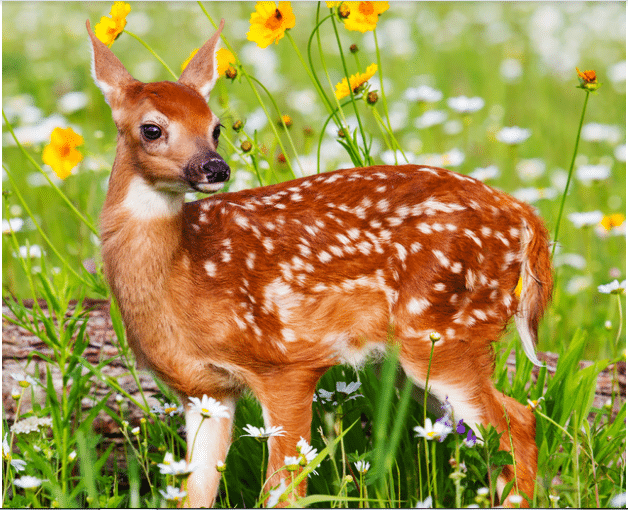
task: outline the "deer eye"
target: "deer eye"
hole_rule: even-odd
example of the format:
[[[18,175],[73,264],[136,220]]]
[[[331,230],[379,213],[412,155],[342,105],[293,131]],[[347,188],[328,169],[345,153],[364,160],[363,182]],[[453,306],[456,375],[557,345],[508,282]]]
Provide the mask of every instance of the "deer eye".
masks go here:
[[[155,140],[161,137],[162,131],[158,126],[150,124],[146,124],[141,126],[141,132],[144,137],[149,140]]]
[[[218,144],[218,142],[220,134],[220,129],[222,126],[222,124],[220,124],[216,126],[213,131],[212,136],[215,143]]]

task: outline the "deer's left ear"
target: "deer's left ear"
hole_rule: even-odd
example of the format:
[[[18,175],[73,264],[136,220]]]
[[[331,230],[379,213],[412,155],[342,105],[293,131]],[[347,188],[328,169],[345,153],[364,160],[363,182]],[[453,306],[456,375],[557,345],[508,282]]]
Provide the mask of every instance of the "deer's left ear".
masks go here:
[[[209,99],[209,95],[215,84],[218,77],[216,51],[220,35],[224,25],[224,19],[222,19],[218,29],[214,35],[201,47],[180,76],[177,82],[195,89],[207,102]]]

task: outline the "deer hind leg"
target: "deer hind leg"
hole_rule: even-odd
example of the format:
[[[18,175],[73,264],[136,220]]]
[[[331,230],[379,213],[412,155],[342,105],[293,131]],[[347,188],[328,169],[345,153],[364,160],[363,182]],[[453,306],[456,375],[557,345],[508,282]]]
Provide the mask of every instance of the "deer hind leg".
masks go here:
[[[263,490],[267,492],[278,486],[284,480],[287,487],[291,479],[291,474],[285,467],[285,457],[298,457],[297,444],[302,438],[309,442],[311,437],[312,403],[316,384],[322,373],[296,369],[286,369],[265,378],[253,388],[262,406],[265,427],[283,427],[285,434],[271,437],[268,442],[269,458],[266,483]],[[295,494],[290,494],[276,506],[284,506],[298,497],[304,497],[307,489],[307,478],[298,487]],[[299,473],[300,468],[294,474]]]
[[[447,399],[453,410],[455,421],[462,420],[478,434],[478,423],[484,426],[493,425],[498,432],[504,432],[500,440],[500,449],[511,452],[510,436],[512,438],[516,467],[506,466],[498,478],[497,491],[500,498],[505,485],[514,478],[516,469],[516,482],[510,494],[520,493],[532,498],[535,484],[537,465],[537,449],[535,441],[535,418],[531,411],[513,399],[504,395],[495,389],[491,381],[491,367],[490,358],[466,353],[462,345],[442,345],[444,352],[439,353],[438,343],[435,350],[428,384],[430,393],[443,402]],[[407,375],[419,386],[423,388],[425,384],[429,354],[422,359],[402,349],[401,363]],[[509,507],[509,500],[505,500],[505,505]],[[454,356],[457,347],[459,352]],[[522,505],[526,505],[525,498]]]
[[[197,464],[197,468],[188,478],[184,485],[187,495],[184,506],[192,508],[207,507],[212,507],[218,491],[220,480],[220,474],[215,467],[218,461],[225,461],[231,442],[231,436],[236,404],[234,399],[229,397],[221,399],[221,404],[225,405],[229,412],[229,418],[204,418],[201,414],[186,407],[185,415],[187,446],[187,462]]]

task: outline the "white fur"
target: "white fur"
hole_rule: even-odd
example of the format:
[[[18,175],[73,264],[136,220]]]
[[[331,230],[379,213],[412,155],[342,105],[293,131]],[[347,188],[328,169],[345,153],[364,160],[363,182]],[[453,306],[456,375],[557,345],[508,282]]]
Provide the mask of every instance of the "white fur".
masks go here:
[[[184,200],[184,193],[175,191],[169,183],[162,183],[155,186],[150,185],[146,180],[139,176],[134,176],[130,183],[125,197],[122,206],[136,219],[149,221],[154,219],[172,217],[180,213]],[[160,185],[162,189],[157,189]]]
[[[526,355],[534,365],[541,367],[545,365],[536,357],[535,343],[530,332],[528,322],[528,317],[529,311],[528,307],[529,293],[529,287],[532,282],[533,278],[525,252],[527,245],[530,240],[530,231],[525,223],[521,230],[522,250],[523,256],[521,276],[522,280],[522,287],[519,302],[518,309],[514,317],[516,327],[520,337],[524,351]]]
[[[216,470],[217,461],[224,461],[230,446],[231,430],[236,407],[235,400],[228,398],[220,402],[227,407],[229,412],[229,418],[204,418],[199,412],[191,410],[186,404],[185,414],[187,442],[188,449],[194,449],[188,452],[188,462],[197,464],[198,466],[188,479],[188,488],[198,488],[201,492],[195,491],[195,497],[197,492],[205,498],[214,496],[218,488],[220,476]],[[214,501],[196,499],[192,502],[192,498],[189,503],[195,506],[210,506]]]

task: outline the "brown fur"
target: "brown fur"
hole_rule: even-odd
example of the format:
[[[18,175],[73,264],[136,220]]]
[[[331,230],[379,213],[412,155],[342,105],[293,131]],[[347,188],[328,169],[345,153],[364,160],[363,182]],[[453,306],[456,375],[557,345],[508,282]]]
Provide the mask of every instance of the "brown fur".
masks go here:
[[[319,377],[331,366],[346,361],[359,366],[373,349],[393,341],[401,345],[400,358],[405,371],[419,384],[425,380],[431,345],[428,334],[439,331],[431,371],[432,389],[442,398],[451,395],[460,418],[507,430],[506,410],[514,443],[518,490],[532,497],[536,473],[535,416],[520,403],[499,393],[491,383],[494,359],[491,347],[520,306],[515,291],[524,263],[532,277],[526,289],[529,328],[536,339],[536,327],[551,293],[551,272],[546,229],[530,207],[469,177],[433,167],[385,166],[341,170],[256,189],[218,195],[187,204],[182,197],[191,184],[182,173],[203,147],[216,148],[209,132],[218,122],[203,100],[212,78],[212,64],[195,57],[178,83],[143,84],[132,79],[109,50],[90,34],[94,45],[95,76],[111,107],[119,130],[118,149],[101,220],[103,261],[106,275],[125,322],[129,342],[141,364],[149,368],[184,398],[206,395],[233,402],[247,386],[258,397],[264,409],[266,425],[283,426],[287,435],[271,438],[268,490],[284,479],[283,457],[294,456],[299,438],[310,439],[312,397]],[[212,505],[220,478],[208,465],[188,482],[188,505]],[[139,132],[142,119],[157,110],[164,134],[157,142],[144,139]],[[231,421],[216,423],[214,431],[220,442],[208,457],[213,462],[226,456]],[[205,58],[216,50],[217,34],[206,45]],[[502,448],[511,450],[507,434],[502,437]],[[508,481],[515,473],[505,468],[501,476]],[[305,495],[305,481],[297,492]]]

